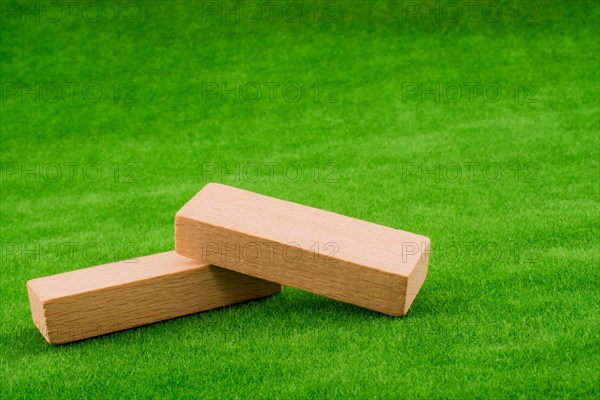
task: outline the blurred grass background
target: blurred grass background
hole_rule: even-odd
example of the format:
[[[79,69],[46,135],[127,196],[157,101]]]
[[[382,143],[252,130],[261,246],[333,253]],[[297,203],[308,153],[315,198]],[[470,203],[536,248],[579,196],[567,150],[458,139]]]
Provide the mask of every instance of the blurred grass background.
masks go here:
[[[599,3],[595,1],[512,1],[474,2],[331,1],[281,2],[275,7],[264,2],[146,1],[106,2],[2,2],[0,49],[1,102],[0,114],[2,281],[1,392],[2,398],[61,397],[261,398],[274,397],[390,398],[539,397],[596,398],[600,390],[598,320],[599,241]],[[429,236],[433,246],[428,277],[407,318],[395,319],[289,288],[273,298],[196,315],[60,347],[47,346],[31,321],[24,282],[32,278],[172,249],[174,213],[208,181],[216,181]],[[258,84],[262,97],[252,101]]]

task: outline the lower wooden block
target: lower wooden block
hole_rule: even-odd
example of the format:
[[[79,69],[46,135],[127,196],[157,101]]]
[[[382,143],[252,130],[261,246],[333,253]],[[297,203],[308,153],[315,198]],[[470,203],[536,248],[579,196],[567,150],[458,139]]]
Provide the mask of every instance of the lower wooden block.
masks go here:
[[[122,261],[30,280],[27,286],[33,321],[47,341],[52,344],[61,344],[140,326],[164,320],[276,294],[281,290],[280,285],[189,259],[171,251],[127,261]]]

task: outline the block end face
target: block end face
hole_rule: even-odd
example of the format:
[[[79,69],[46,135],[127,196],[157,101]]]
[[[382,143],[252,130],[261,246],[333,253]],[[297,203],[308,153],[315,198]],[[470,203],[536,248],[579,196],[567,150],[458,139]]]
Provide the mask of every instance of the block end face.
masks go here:
[[[27,289],[30,306],[31,313],[34,324],[48,343],[54,344],[53,338],[49,335],[48,330],[46,314],[46,302],[41,298],[39,294],[36,290],[36,278],[28,281],[26,285]]]
[[[422,286],[426,278],[428,270],[428,266],[430,247],[430,239],[426,238],[427,240],[424,245],[424,247],[421,251],[421,255],[418,261],[408,277],[406,281],[406,290],[404,306],[404,314],[407,313]]]

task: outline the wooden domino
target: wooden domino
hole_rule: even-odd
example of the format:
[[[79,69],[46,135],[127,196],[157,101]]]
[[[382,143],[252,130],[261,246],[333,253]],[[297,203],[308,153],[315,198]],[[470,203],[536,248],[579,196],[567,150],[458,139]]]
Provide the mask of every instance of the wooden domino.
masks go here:
[[[30,280],[27,285],[33,321],[44,337],[50,344],[60,344],[144,325],[172,318],[272,295],[280,291],[280,285],[190,259],[171,251],[126,261],[117,262]]]
[[[207,185],[177,213],[175,225],[175,247],[179,254],[249,275],[308,291],[394,316],[402,316],[408,311],[425,279],[427,272],[430,241],[427,237],[274,198],[219,184],[212,183]]]

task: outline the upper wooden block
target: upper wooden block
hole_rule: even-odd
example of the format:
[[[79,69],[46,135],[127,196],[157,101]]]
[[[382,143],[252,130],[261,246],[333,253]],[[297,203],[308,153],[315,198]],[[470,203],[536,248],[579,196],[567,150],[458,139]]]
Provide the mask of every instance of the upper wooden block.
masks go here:
[[[426,276],[430,241],[427,237],[383,226],[373,223],[211,182],[207,185],[176,214],[175,235],[176,251],[181,254],[253,276],[291,286],[396,316],[406,314]]]
[[[122,261],[29,280],[27,286],[33,321],[47,341],[52,344],[64,343],[152,323],[197,312],[208,310],[277,293],[280,289],[280,285],[186,258],[171,251],[126,261]]]

